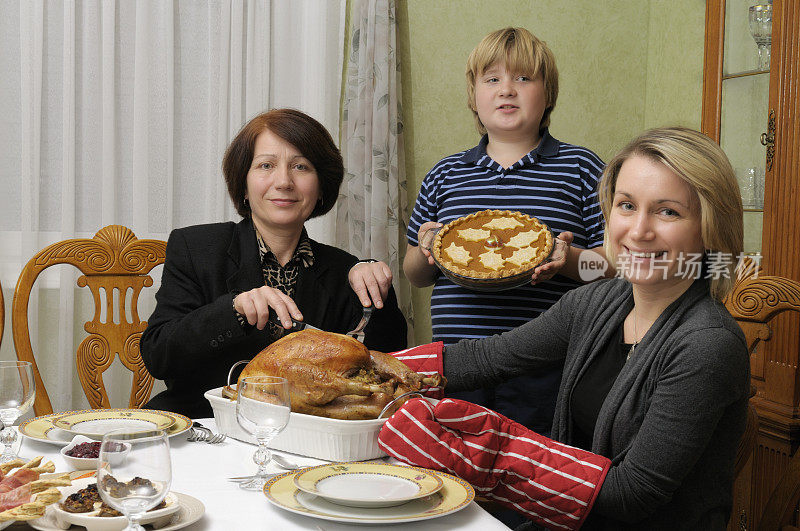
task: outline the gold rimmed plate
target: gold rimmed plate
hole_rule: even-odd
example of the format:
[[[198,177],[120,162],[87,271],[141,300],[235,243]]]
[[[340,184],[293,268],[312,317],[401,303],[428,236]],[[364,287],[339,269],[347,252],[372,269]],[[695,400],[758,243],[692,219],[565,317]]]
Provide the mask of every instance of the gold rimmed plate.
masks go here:
[[[174,424],[176,419],[173,415],[163,411],[142,409],[99,409],[93,410],[70,411],[52,419],[53,425],[62,430],[75,434],[95,438],[100,438],[109,431],[120,428],[128,428],[132,430],[165,430]]]
[[[75,412],[68,412],[66,413],[57,413],[36,417],[25,422],[19,425],[18,429],[21,434],[33,440],[64,446],[72,441],[75,434],[61,429],[54,424],[54,420],[68,413],[77,413]],[[175,413],[164,411],[158,411],[158,413],[169,416],[173,418],[173,422],[165,431],[169,437],[181,434],[187,431],[191,428],[192,422],[188,417]],[[111,412],[118,411],[137,411],[129,409],[108,409],[99,411]],[[144,411],[155,411],[153,410],[141,410]]]
[[[426,474],[435,474],[442,479],[443,487],[435,493],[400,504],[387,507],[355,507],[334,503],[322,497],[301,490],[294,484],[294,476],[300,472],[288,472],[270,479],[264,487],[264,492],[269,502],[281,508],[294,513],[326,520],[355,524],[385,524],[421,521],[448,515],[463,509],[474,499],[474,489],[469,483],[457,477],[447,474],[414,467],[408,467]]]
[[[336,504],[354,507],[388,507],[398,505],[436,493],[443,487],[443,480],[440,476],[424,469],[381,463],[352,462],[321,465],[298,472],[293,479],[295,486],[302,491],[321,497]]]

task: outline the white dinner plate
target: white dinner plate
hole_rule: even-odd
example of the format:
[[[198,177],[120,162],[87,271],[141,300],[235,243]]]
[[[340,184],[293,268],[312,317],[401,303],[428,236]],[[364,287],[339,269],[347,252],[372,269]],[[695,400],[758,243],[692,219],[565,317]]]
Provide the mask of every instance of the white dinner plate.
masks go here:
[[[430,474],[440,475],[444,485],[438,492],[396,506],[373,508],[354,507],[333,503],[321,497],[299,490],[294,483],[294,476],[299,472],[288,472],[270,479],[264,487],[264,493],[270,503],[294,513],[327,520],[355,524],[383,524],[421,521],[451,514],[464,508],[474,499],[475,493],[471,485],[458,477],[443,473],[419,468]]]
[[[53,425],[60,429],[75,434],[95,438],[101,438],[105,433],[118,428],[124,428],[137,429],[142,431],[155,429],[162,430],[167,429],[177,421],[173,414],[162,411],[142,409],[99,409],[93,410],[69,411],[52,419]]]
[[[36,417],[25,422],[19,425],[18,429],[21,434],[30,439],[62,446],[68,444],[72,441],[74,434],[56,427],[53,423],[54,419],[65,413],[55,413],[53,414]],[[168,436],[171,437],[181,434],[189,430],[192,425],[192,421],[186,416],[170,412],[161,412],[174,417],[175,421],[170,427],[165,430]],[[115,411],[113,409],[105,411]]]
[[[386,507],[403,504],[409,501],[431,495],[443,487],[441,476],[420,468],[381,463],[352,462],[327,464],[305,469],[294,475],[294,485],[301,490],[338,504],[354,507]]]

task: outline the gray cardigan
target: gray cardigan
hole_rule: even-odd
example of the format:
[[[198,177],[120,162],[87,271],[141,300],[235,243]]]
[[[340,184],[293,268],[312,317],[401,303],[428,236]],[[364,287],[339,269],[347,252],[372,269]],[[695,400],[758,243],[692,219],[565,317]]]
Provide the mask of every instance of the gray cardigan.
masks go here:
[[[623,368],[600,410],[591,450],[612,460],[612,465],[587,522],[589,529],[724,529],[732,507],[733,468],[737,447],[745,426],[747,401],[749,394],[749,360],[743,333],[723,305],[711,298],[707,280],[698,280],[662,313],[637,347],[634,355]],[[482,340],[465,340],[445,348],[444,369],[450,390],[470,389],[494,384],[512,376],[564,361],[565,365],[555,413],[552,438],[567,444],[573,444],[570,396],[585,367],[595,357],[604,353],[613,334],[620,327],[633,306],[631,285],[620,278],[595,282],[567,293],[550,310],[519,328]]]

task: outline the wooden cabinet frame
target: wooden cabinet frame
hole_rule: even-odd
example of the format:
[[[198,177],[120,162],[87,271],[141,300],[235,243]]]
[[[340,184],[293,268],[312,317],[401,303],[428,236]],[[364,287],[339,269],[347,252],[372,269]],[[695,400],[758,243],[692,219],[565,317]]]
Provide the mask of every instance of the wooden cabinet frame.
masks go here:
[[[800,0],[774,0],[769,93],[769,116],[764,116],[764,129],[766,133],[770,117],[774,118],[774,150],[771,167],[767,163],[762,240],[762,266],[765,274],[800,280]],[[729,529],[754,529],[767,498],[800,442],[800,317],[792,311],[777,317],[771,324],[771,339],[754,352],[751,359],[752,381],[756,394],[752,400],[760,418],[758,440],[749,472],[737,481],[733,512]],[[701,130],[719,143],[721,126],[723,56],[725,28],[725,0],[706,0],[706,18],[703,95]]]

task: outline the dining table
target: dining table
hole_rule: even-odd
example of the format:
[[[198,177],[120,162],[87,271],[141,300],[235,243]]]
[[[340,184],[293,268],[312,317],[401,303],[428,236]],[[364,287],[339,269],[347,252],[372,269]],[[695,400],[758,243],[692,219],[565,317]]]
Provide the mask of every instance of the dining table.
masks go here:
[[[200,519],[182,528],[188,531],[269,529],[276,530],[342,531],[355,529],[363,531],[375,529],[398,531],[464,530],[475,531],[508,530],[506,526],[473,501],[458,511],[435,518],[411,522],[374,525],[332,521],[294,513],[271,504],[263,492],[244,490],[227,478],[254,474],[256,466],[252,459],[256,446],[229,437],[217,444],[187,440],[188,432],[170,437],[172,469],[172,491],[194,497],[204,505],[205,511]],[[69,470],[60,452],[60,445],[20,436],[19,454],[25,459],[41,455],[54,462],[58,473]],[[319,465],[328,461],[272,450],[303,467]],[[217,427],[214,418],[194,419],[216,433]],[[271,461],[268,465],[270,473],[286,472]],[[396,460],[385,457],[379,460],[397,464]],[[27,525],[21,523],[11,528],[25,529]],[[84,528],[72,526],[72,529],[79,530]]]

